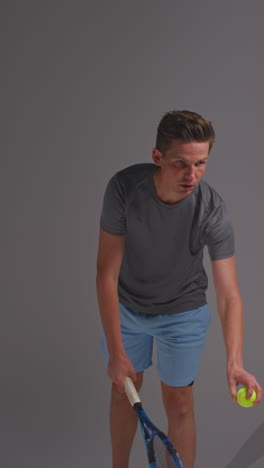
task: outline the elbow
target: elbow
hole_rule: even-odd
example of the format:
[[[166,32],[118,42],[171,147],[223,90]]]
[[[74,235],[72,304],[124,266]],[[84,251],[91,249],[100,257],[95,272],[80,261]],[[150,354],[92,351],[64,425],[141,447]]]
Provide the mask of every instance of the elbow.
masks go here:
[[[107,271],[99,269],[97,269],[96,280],[96,282],[97,290],[100,286],[105,285],[112,285],[117,286],[118,282],[118,275],[117,275],[112,272]]]
[[[233,311],[241,313],[243,308],[242,298],[241,297],[239,293],[235,293],[233,294],[218,296],[217,300],[219,313],[220,313],[220,316],[225,317],[230,315],[230,312],[234,312]]]

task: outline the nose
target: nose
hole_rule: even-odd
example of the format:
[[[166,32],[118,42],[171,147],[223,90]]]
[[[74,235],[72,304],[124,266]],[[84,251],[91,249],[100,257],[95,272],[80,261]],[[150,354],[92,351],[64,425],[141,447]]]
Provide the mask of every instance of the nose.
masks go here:
[[[191,181],[194,179],[195,173],[195,167],[191,165],[187,167],[185,172],[185,176],[186,180]]]

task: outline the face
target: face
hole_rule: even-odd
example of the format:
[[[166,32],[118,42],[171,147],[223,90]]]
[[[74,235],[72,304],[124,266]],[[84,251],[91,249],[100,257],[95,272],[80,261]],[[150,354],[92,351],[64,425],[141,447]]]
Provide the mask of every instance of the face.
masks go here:
[[[205,171],[207,163],[209,150],[209,142],[197,142],[195,141],[187,143],[179,140],[174,140],[169,149],[163,154],[159,150],[155,149],[153,150],[152,155],[153,161],[161,168],[156,173],[154,177],[156,187],[163,198],[167,198],[169,202],[173,202],[178,201],[190,194],[199,182]]]

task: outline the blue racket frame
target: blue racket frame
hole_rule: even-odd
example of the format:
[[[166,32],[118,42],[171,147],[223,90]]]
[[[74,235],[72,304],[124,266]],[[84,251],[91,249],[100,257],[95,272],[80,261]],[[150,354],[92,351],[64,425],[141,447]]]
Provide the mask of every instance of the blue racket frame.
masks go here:
[[[178,453],[171,442],[169,438],[152,423],[144,411],[141,403],[135,403],[133,406],[138,418],[143,436],[145,444],[149,462],[149,468],[157,468],[155,459],[153,441],[154,443],[154,437],[157,436],[162,440],[167,449],[174,467],[177,468],[185,468]],[[151,432],[149,434],[148,428]]]

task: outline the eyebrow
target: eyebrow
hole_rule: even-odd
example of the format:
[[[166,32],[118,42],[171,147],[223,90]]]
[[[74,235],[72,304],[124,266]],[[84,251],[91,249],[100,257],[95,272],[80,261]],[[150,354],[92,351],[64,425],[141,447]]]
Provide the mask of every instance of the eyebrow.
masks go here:
[[[183,162],[189,163],[189,161],[188,161],[182,157],[178,156],[174,157],[173,159],[178,160],[185,161]],[[208,156],[206,157],[205,157],[196,161],[195,162],[195,163],[208,160]]]

